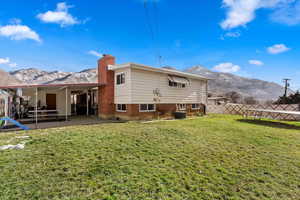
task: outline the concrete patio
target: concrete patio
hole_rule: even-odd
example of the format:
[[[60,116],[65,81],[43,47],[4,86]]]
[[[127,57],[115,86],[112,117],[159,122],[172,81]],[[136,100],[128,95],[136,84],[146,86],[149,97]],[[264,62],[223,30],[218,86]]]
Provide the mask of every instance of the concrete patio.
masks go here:
[[[90,125],[104,123],[121,123],[125,121],[113,120],[102,120],[95,116],[73,116],[75,117],[71,117],[66,121],[67,120],[63,120],[57,121],[58,120],[50,121],[40,121],[36,126],[35,122],[31,122],[31,124],[29,121],[24,124],[32,130],[37,129],[43,129],[61,127],[73,126],[82,125]],[[19,128],[14,126],[9,124],[9,125],[4,128],[5,129],[0,129],[0,132],[4,132],[17,131],[22,130]]]

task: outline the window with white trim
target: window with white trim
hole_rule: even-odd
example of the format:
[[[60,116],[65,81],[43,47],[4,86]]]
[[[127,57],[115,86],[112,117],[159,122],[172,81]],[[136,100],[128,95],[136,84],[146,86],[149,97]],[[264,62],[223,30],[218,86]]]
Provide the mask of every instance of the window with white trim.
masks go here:
[[[120,73],[116,75],[116,84],[118,85],[125,84],[125,73]]]
[[[140,112],[155,112],[156,111],[156,107],[155,104],[140,104],[139,108],[140,107],[139,111],[140,109]]]
[[[174,81],[169,81],[169,86],[171,87],[184,88],[186,87],[186,84],[182,83],[172,82]]]
[[[170,75],[168,75],[169,85],[171,87],[182,88],[186,88],[188,84],[189,86],[190,82],[187,78],[183,77],[176,76]]]
[[[192,104],[192,110],[199,110],[200,108],[200,104]]]
[[[186,104],[177,104],[176,107],[177,105],[177,110],[181,111],[185,111],[186,109]]]
[[[116,107],[116,111],[119,112],[126,112],[127,110],[127,105],[125,104],[117,104]]]

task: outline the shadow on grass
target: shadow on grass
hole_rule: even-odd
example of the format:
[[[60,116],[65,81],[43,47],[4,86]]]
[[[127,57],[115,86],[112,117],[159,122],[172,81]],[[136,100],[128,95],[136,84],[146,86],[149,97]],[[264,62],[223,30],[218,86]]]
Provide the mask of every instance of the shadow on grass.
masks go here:
[[[294,124],[289,124],[281,122],[268,121],[264,120],[257,120],[253,119],[255,120],[247,119],[238,119],[237,121],[239,122],[251,124],[263,126],[266,126],[276,128],[291,129],[296,130],[300,130],[300,126],[292,125]]]

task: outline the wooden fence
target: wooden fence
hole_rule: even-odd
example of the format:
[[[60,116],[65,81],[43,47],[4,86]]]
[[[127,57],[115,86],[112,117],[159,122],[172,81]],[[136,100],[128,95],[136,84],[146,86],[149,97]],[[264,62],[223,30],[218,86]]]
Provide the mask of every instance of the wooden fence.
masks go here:
[[[208,105],[207,108],[207,113],[229,114],[240,115],[245,115],[247,109],[262,109],[275,110],[296,111],[300,111],[300,105],[296,104],[282,104],[262,105],[258,104],[258,105],[235,104],[227,103],[229,104],[219,105]],[[263,117],[274,119],[285,120],[300,120],[299,116],[289,114],[271,113],[263,113]]]

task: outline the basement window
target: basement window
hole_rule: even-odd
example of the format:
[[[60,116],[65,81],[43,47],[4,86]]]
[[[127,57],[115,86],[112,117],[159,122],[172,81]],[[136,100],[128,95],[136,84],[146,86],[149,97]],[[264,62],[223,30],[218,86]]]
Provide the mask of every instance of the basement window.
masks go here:
[[[156,110],[155,105],[153,104],[140,104],[140,112],[155,112]]]
[[[199,110],[200,108],[200,104],[192,104],[192,110]]]
[[[117,104],[116,109],[117,112],[126,112],[127,110],[127,105],[125,104]]]
[[[177,109],[177,110],[181,111],[185,111],[186,109],[186,104],[178,104],[176,105]]]
[[[121,74],[117,74],[116,77],[116,84],[119,85],[126,83],[125,82],[125,73],[119,73]]]

